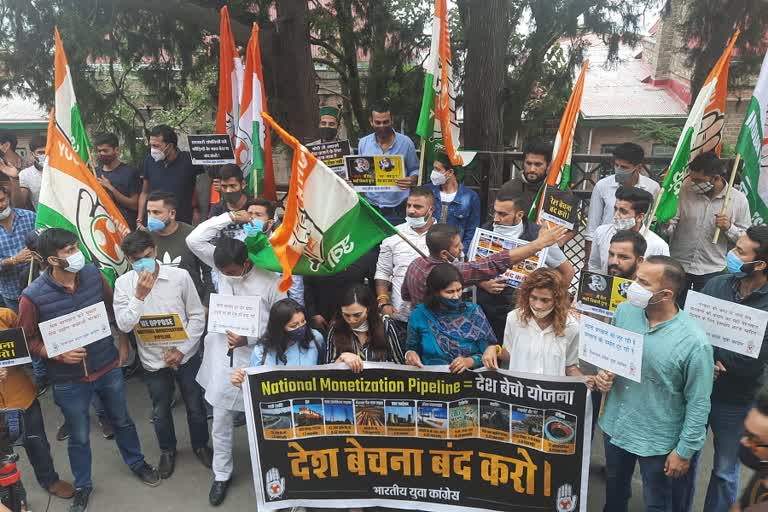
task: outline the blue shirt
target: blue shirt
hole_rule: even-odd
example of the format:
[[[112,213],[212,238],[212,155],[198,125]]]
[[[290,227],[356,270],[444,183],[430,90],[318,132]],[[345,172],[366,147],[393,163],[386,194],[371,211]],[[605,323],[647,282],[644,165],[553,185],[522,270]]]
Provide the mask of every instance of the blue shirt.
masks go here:
[[[255,344],[249,364],[249,368],[263,365],[268,366],[309,366],[316,365],[322,362],[319,359],[320,354],[323,353],[323,336],[317,331],[313,329],[312,333],[314,337],[314,342],[309,343],[309,348],[303,349],[297,342],[289,346],[285,353],[287,361],[284,363],[278,358],[276,353],[269,353],[264,358],[264,347],[262,343]]]
[[[611,443],[624,450],[641,457],[665,455],[674,450],[684,459],[689,459],[705,445],[714,370],[713,350],[703,330],[686,312],[680,311],[671,319],[651,328],[644,310],[627,303],[621,303],[612,322],[616,326],[644,336],[641,376],[641,384],[616,375],[612,390],[607,394],[603,415],[599,422],[603,431],[611,437]]]
[[[377,141],[374,133],[368,135],[360,139],[358,147],[358,154],[364,156],[393,155],[402,155],[403,158],[406,176],[412,176],[417,174],[419,169],[419,163],[414,144],[408,136],[395,132],[395,140],[390,148],[383,150]],[[401,205],[407,198],[409,193],[406,189],[405,191],[380,192],[369,192],[365,194],[366,199],[375,206],[380,207],[395,207]]]
[[[13,220],[10,232],[0,227],[0,260],[12,257],[26,247],[24,240],[27,233],[33,230],[35,226],[35,213],[27,210],[12,208],[13,214]],[[21,291],[20,286],[22,276],[29,272],[28,264],[20,264],[0,269],[0,296],[18,301]]]

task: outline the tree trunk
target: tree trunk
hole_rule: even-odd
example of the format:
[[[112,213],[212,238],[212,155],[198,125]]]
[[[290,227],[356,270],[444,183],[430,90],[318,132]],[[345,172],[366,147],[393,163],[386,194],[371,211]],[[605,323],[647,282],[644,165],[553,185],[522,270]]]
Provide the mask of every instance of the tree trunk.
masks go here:
[[[357,46],[354,32],[355,22],[352,11],[352,0],[335,0],[334,7],[338,21],[339,37],[343,54],[343,65],[346,69],[348,93],[353,114],[358,126],[358,134],[366,134],[370,128],[368,117],[362,99],[361,83],[357,61]]]

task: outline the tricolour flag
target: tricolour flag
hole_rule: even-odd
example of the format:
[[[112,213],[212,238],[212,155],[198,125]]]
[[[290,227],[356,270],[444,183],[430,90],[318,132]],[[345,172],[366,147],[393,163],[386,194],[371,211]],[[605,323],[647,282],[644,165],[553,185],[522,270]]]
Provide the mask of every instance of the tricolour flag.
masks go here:
[[[286,132],[267,114],[263,113],[264,119],[293,150],[293,158],[289,192],[283,222],[269,240],[262,234],[246,238],[251,261],[259,267],[284,273],[279,289],[286,291],[292,283],[291,275],[330,275],[340,272],[386,238],[396,233],[395,229],[342,179],[318,159],[292,136]]]
[[[676,215],[680,189],[687,172],[688,163],[701,153],[713,150],[720,153],[724,123],[727,92],[728,70],[731,53],[739,33],[738,29],[730,40],[725,49],[705,81],[695,100],[683,129],[656,203],[655,217],[659,224],[667,222]]]
[[[122,239],[129,232],[129,228],[115,204],[74,150],[68,139],[55,122],[53,114],[48,125],[46,155],[36,220],[36,226],[46,228],[53,227],[66,229],[77,235],[86,260],[99,266],[111,285],[117,277],[129,268],[120,246]]]
[[[453,165],[464,165],[465,161],[459,150],[459,135],[460,129],[456,118],[455,95],[452,71],[452,62],[447,15],[447,0],[435,0],[435,9],[432,25],[432,36],[431,47],[426,69],[423,98],[416,132],[426,144],[425,148],[431,155],[435,141],[441,141]]]
[[[228,135],[234,148],[236,144],[236,127],[239,120],[239,103],[244,71],[243,64],[238,52],[231,30],[228,9],[225,5],[221,10],[219,45],[219,91],[215,133]],[[219,194],[211,188],[211,204],[218,203],[220,199]]]
[[[55,74],[55,120],[63,133],[68,139],[74,149],[86,164],[89,159],[89,152],[92,147],[83,123],[76,99],[67,59],[58,30],[55,26],[55,52],[54,56]]]
[[[272,160],[271,141],[261,113],[268,112],[263,78],[259,39],[259,31],[258,24],[254,23],[246,54],[246,60],[240,104],[239,124],[237,129],[235,154],[237,162],[243,170],[249,185],[249,189],[254,196],[264,197],[271,200],[276,200],[276,191]]]
[[[746,114],[735,149],[745,163],[742,174],[742,187],[748,199],[753,224],[768,224],[768,135],[766,115],[768,108],[768,54],[764,59],[755,89],[748,105]]]

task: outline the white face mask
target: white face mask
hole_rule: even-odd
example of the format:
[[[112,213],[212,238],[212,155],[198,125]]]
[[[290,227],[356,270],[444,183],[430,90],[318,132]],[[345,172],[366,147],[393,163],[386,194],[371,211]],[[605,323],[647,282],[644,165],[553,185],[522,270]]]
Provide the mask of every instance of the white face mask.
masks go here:
[[[432,183],[436,186],[440,186],[446,183],[447,179],[445,175],[434,169],[431,173],[430,178]]]
[[[636,222],[635,218],[613,218],[613,224],[617,231],[628,230],[633,228],[636,226]]]
[[[71,255],[66,258],[67,265],[64,270],[71,273],[76,273],[80,271],[85,265],[85,257],[81,250]]]
[[[552,312],[554,308],[550,308],[542,311],[536,310],[531,307],[530,310],[534,317],[538,319],[542,319],[546,317]]]
[[[659,301],[652,303],[650,301],[654,294],[654,292],[648,290],[636,282],[634,282],[627,288],[627,299],[630,304],[642,309],[646,309],[649,304],[655,304],[661,301]]]
[[[10,206],[9,206],[4,209],[5,210],[0,211],[0,220],[4,220],[8,218],[11,214],[12,210]]]
[[[369,328],[369,324],[367,320],[367,319],[357,327],[351,327],[351,330],[355,332],[368,332]]]
[[[164,151],[156,148],[151,148],[150,153],[151,157],[155,160],[153,161],[159,162],[165,159],[165,155]]]
[[[407,224],[413,229],[419,229],[425,226],[428,222],[429,216],[419,217],[408,217],[408,215],[405,219]]]
[[[493,226],[493,231],[498,234],[504,236],[513,238],[518,239],[522,236],[524,229],[524,224],[522,221],[515,225],[502,225],[494,223]]]

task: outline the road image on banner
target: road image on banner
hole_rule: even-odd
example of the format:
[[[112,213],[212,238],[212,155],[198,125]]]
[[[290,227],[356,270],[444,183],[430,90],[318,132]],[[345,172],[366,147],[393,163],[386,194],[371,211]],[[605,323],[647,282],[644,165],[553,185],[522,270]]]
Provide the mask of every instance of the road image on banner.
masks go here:
[[[577,306],[578,310],[612,318],[618,305],[627,300],[627,289],[633,281],[628,279],[582,270],[579,283]]]
[[[346,178],[347,174],[345,164],[344,157],[352,154],[349,140],[343,140],[334,142],[310,144],[305,147],[335,173],[342,178]]]
[[[481,228],[477,228],[468,253],[468,262],[491,256],[502,251],[507,251],[524,245],[529,242],[504,236]],[[525,277],[535,270],[542,267],[547,257],[548,247],[516,264],[498,277],[504,279],[507,286],[517,288]]]
[[[340,508],[377,506],[432,511],[586,511],[591,423],[591,399],[582,379],[566,377],[536,378],[528,374],[481,371],[455,375],[437,367],[416,369],[398,365],[366,363],[362,374],[354,374],[344,365],[282,368],[260,367],[248,369],[244,386],[246,413],[258,510],[276,510],[294,507],[327,507]]]
[[[355,190],[359,192],[388,191],[400,191],[396,181],[405,177],[403,157],[398,155],[366,156],[357,155],[345,157],[347,178],[352,184]]]

